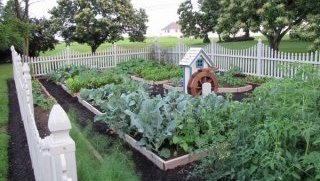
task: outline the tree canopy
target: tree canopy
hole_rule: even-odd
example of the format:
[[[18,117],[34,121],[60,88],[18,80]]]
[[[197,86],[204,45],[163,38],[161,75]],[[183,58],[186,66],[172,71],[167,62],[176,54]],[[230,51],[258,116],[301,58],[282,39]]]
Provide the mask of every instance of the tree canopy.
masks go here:
[[[51,11],[53,23],[57,28],[60,33],[66,40],[75,41],[88,44],[91,48],[93,54],[102,43],[107,42],[113,43],[119,40],[123,39],[123,34],[128,33],[131,41],[142,41],[145,39],[144,35],[146,32],[147,27],[145,24],[147,20],[147,16],[144,10],[135,10],[129,0],[94,0],[90,1],[72,0],[60,0],[57,7],[54,7]]]
[[[54,48],[54,46],[57,42],[54,37],[54,32],[51,28],[51,22],[43,18],[39,19],[33,18],[29,18],[29,16],[25,15],[26,11],[19,1],[13,0],[9,0],[4,7],[2,5],[0,8],[0,52],[1,56],[9,56],[8,51],[11,45],[15,46],[16,50],[26,55],[36,56],[39,55],[40,51],[45,51]],[[23,19],[27,17],[27,22]]]
[[[294,27],[300,26],[305,22],[317,22],[318,16],[320,12],[319,6],[320,2],[319,0],[261,0],[257,1],[247,0],[201,0],[202,5],[200,11],[208,17],[206,21],[203,21],[202,26],[209,27],[207,31],[222,33],[224,36],[228,36],[236,34],[241,29],[245,31],[248,35],[249,30],[260,33],[267,37],[270,45],[273,49],[278,50],[282,38]],[[188,30],[200,25],[193,22],[197,12],[190,11],[190,5],[192,7],[191,1],[187,0],[181,4],[178,13],[180,16],[180,24],[188,24],[188,27],[182,26],[183,32],[188,32]],[[314,26],[310,26],[309,31],[315,31]],[[182,8],[187,4],[188,4],[187,8]]]

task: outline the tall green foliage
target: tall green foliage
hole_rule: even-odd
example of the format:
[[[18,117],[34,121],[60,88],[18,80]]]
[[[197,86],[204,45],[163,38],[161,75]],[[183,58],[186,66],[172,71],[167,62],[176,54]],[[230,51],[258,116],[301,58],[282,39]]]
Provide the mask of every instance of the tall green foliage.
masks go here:
[[[316,180],[320,178],[319,160],[320,138],[320,134],[319,130],[320,126],[320,78],[320,72],[309,67],[303,70],[298,72],[296,78],[292,79],[274,80],[267,83],[258,88],[254,93],[252,98],[245,103],[241,103],[235,110],[231,112],[230,120],[235,123],[233,131],[230,132],[231,138],[228,142],[229,146],[218,148],[213,152],[211,158],[205,161],[196,169],[195,174],[205,179],[214,180],[224,179],[239,180]]]

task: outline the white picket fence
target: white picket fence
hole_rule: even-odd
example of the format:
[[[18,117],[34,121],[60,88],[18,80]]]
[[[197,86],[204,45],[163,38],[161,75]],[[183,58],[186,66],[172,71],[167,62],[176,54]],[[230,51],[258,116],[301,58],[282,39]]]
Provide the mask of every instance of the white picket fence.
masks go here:
[[[268,46],[263,44],[261,40],[257,44],[251,48],[238,50],[224,48],[220,45],[214,42],[203,48],[211,58],[215,66],[224,71],[236,66],[241,69],[242,73],[250,75],[273,77],[282,77],[287,76],[292,77],[295,73],[297,68],[302,64],[311,64],[318,68],[320,65],[320,56],[319,51],[307,53],[293,53],[281,52],[273,50]],[[29,63],[32,68],[32,74],[35,76],[45,75],[50,72],[64,66],[71,65],[81,65],[94,68],[107,68],[116,66],[118,63],[138,58],[147,59],[153,59],[160,62],[178,64],[190,47],[180,43],[175,47],[171,48],[160,48],[156,42],[154,46],[135,49],[125,49],[114,45],[109,49],[103,52],[99,52],[95,54],[85,53],[78,53],[67,48],[60,54],[54,56],[42,57],[22,57],[23,61]]]
[[[60,105],[56,104],[52,109],[49,116],[48,125],[51,135],[42,139],[39,135],[35,120],[32,91],[32,85],[29,64],[21,62],[21,56],[15,51],[14,47],[11,47],[12,55],[14,78],[20,109],[20,111],[26,134],[33,169],[35,178],[38,181],[77,181],[77,175],[75,155],[75,143],[69,135],[70,128],[72,127],[67,115],[61,107]]]
[[[41,76],[46,74],[52,71],[69,65],[84,66],[92,68],[106,68],[115,67],[119,63],[133,59],[151,59],[151,55],[152,49],[151,47],[147,47],[135,49],[127,49],[123,48],[113,45],[112,47],[102,52],[98,52],[94,54],[88,53],[82,53],[71,50],[69,46],[62,52],[58,54],[53,56],[41,57],[27,57],[23,56],[22,58],[23,62],[28,62],[31,66],[32,74],[36,76]]]
[[[223,71],[228,70],[233,67],[237,66],[241,69],[242,73],[249,75],[272,77],[280,78],[286,76],[292,77],[295,73],[298,67],[304,64],[309,64],[320,69],[320,56],[319,51],[307,53],[292,53],[276,51],[272,49],[268,46],[263,44],[260,39],[257,44],[251,48],[238,50],[225,48],[218,44],[214,42],[203,48],[212,60],[214,65]],[[155,50],[155,58],[160,61],[177,64],[188,50],[191,48],[180,43],[174,48],[158,49]]]

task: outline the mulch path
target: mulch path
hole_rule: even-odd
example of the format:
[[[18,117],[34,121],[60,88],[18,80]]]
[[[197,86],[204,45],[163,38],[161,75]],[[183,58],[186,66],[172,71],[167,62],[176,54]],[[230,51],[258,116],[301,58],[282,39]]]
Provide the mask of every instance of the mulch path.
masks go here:
[[[16,93],[15,85],[13,80],[8,81],[9,93],[9,118],[8,133],[10,136],[8,152],[9,162],[8,176],[8,180],[13,181],[31,181],[35,180],[31,162],[26,136],[23,123],[21,117],[19,105]]]
[[[141,176],[142,181],[180,181],[187,180],[188,174],[193,168],[195,164],[191,164],[179,167],[178,168],[166,171],[162,171],[144,156],[142,154],[128,146],[127,145],[127,149],[129,149],[133,152],[132,157],[137,171]],[[45,86],[48,91],[57,101],[63,108],[67,112],[70,110],[76,110],[80,115],[78,116],[80,120],[77,121],[84,127],[88,122],[92,122],[95,115],[89,111],[83,106],[78,102],[77,98],[74,98],[68,94],[59,86],[53,83],[49,82],[45,80],[39,80]],[[108,128],[105,124],[101,123],[94,123],[93,130],[100,133],[105,133]],[[163,91],[160,86],[154,87],[154,92]]]

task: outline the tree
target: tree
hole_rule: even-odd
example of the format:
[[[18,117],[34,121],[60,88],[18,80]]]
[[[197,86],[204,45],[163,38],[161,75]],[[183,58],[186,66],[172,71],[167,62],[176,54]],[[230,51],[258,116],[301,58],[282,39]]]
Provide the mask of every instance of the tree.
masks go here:
[[[55,32],[54,31],[51,27],[51,21],[48,20],[44,18],[39,19],[33,18],[30,19],[30,24],[34,25],[34,27],[31,33],[30,43],[29,54],[31,56],[39,56],[40,51],[44,52],[48,50],[51,50],[55,48],[55,44],[59,43],[58,42],[55,38],[54,36]]]
[[[307,41],[312,41],[313,43],[310,48],[310,50],[314,51],[315,50],[320,50],[320,15],[312,15],[308,16],[306,21],[303,22],[300,26],[296,26],[291,30],[290,34],[290,38],[295,39],[297,39]]]
[[[186,0],[185,2],[181,3],[177,11],[177,12],[179,16],[179,23],[181,27],[182,34],[188,36],[193,36],[198,37],[199,35],[198,31],[197,31],[195,14],[193,11],[193,6],[191,0]]]
[[[107,42],[113,43],[119,40],[123,39],[123,34],[128,32],[131,41],[143,41],[144,37],[143,35],[146,31],[147,27],[145,25],[147,17],[143,10],[138,11],[134,9],[129,0],[108,0],[104,1],[100,0],[85,1],[71,0],[60,0],[57,7],[53,8],[50,12],[52,15],[53,22],[65,39],[69,39],[81,43],[86,43],[91,47],[92,53],[95,53],[97,49],[102,43]]]
[[[220,0],[219,3],[221,7],[225,7],[221,10],[220,14],[217,19],[218,19],[217,27],[216,28],[222,33],[225,40],[229,39],[231,35],[235,36],[241,29],[245,32],[245,35],[241,39],[246,40],[250,38],[250,28],[251,20],[253,17],[256,10],[257,9],[249,9],[243,5],[245,5],[242,0]]]
[[[220,34],[222,33],[216,27],[218,23],[218,19],[221,13],[222,9],[221,5],[219,4],[219,0],[198,0],[198,1],[200,8],[200,13],[202,17],[201,19],[202,19],[200,27],[202,27],[202,34],[203,34],[207,37],[209,32],[215,33],[213,32],[217,32],[219,36],[219,41],[221,41]]]
[[[282,39],[292,28],[292,27],[300,25],[306,20],[308,16],[320,14],[320,10],[319,8],[320,4],[320,0],[307,0],[309,1],[301,0],[262,0],[258,1],[244,0],[242,6],[242,7],[248,9],[256,9],[255,13],[254,13],[250,19],[250,28],[254,31],[262,32],[261,33],[268,38],[269,44],[273,49],[278,50],[280,43]]]
[[[0,53],[7,52],[12,44],[14,45],[17,51],[23,53],[25,50],[25,41],[26,43],[25,35],[28,35],[27,45],[32,45],[28,49],[28,53],[25,53],[25,55],[38,56],[40,51],[45,51],[49,49],[53,49],[56,42],[58,41],[54,39],[54,31],[50,28],[51,23],[47,20],[43,18],[41,19],[31,18],[33,19],[28,19],[28,23],[21,21],[17,16],[18,13],[20,17],[23,14],[24,10],[21,6],[18,11],[14,0],[9,0],[6,5],[3,9],[1,16],[0,25]]]
[[[128,27],[127,31],[129,36],[129,40],[132,42],[136,41],[140,42],[144,41],[145,37],[144,36],[146,33],[147,28],[146,23],[148,21],[148,17],[144,9],[140,9],[136,14],[133,15],[136,16],[132,18],[132,21],[130,21],[131,25],[129,26]]]
[[[220,6],[218,2],[220,1],[216,0],[198,0],[199,8],[200,6],[200,11],[194,11],[193,6],[191,0],[188,0],[182,3],[181,3],[179,7],[177,12],[179,16],[179,23],[181,26],[183,35],[192,36],[203,38],[204,38],[203,42],[205,43],[209,43],[210,41],[208,34],[210,32],[214,32],[216,31],[215,27],[217,23],[217,20],[219,16],[221,7]],[[219,31],[218,34],[220,34]]]

